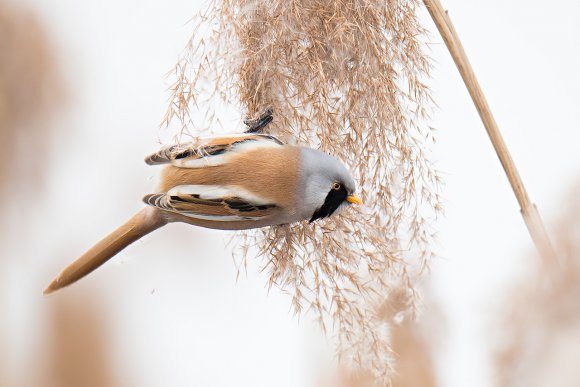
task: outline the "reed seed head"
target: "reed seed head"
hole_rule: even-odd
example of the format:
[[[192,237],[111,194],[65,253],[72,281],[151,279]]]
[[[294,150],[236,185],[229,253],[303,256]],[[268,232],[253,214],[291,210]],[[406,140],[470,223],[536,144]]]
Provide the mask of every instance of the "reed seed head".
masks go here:
[[[392,367],[387,324],[376,315],[377,306],[393,288],[403,289],[411,301],[404,308],[414,312],[414,281],[428,265],[433,237],[431,221],[441,209],[437,186],[441,179],[428,159],[428,143],[433,140],[432,131],[424,125],[432,102],[425,80],[428,76],[430,63],[424,52],[425,30],[421,27],[416,12],[419,2],[415,0],[361,1],[283,0],[216,0],[195,18],[195,32],[181,58],[171,73],[173,80],[170,103],[164,122],[168,124],[176,120],[181,124],[179,139],[219,125],[217,98],[224,107],[241,109],[246,116],[254,117],[271,108],[275,119],[265,130],[287,141],[318,148],[344,161],[354,175],[365,203],[364,210],[349,209],[336,216],[311,224],[306,222],[239,233],[240,248],[236,250],[244,266],[248,255],[260,255],[263,269],[269,274],[269,284],[280,287],[292,295],[292,307],[297,314],[307,309],[314,313],[323,331],[335,335],[340,360],[352,366],[372,370],[380,384],[388,383]],[[193,117],[205,112],[205,128],[196,127]]]

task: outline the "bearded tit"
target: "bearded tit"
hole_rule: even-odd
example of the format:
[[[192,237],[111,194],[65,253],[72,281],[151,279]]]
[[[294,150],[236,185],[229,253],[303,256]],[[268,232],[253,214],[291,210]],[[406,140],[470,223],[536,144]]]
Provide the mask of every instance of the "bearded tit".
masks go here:
[[[95,245],[61,272],[43,292],[49,294],[82,278],[97,268],[133,242],[170,222],[182,222],[213,229],[240,230],[287,224],[306,220],[313,221],[330,216],[340,207],[353,203],[362,204],[361,199],[355,195],[355,182],[343,164],[335,158],[315,149],[285,144],[271,135],[252,132],[220,137],[197,139],[191,143],[164,147],[144,160],[148,165],[162,165],[160,184],[156,193],[146,195],[143,199],[146,206],[125,223]]]

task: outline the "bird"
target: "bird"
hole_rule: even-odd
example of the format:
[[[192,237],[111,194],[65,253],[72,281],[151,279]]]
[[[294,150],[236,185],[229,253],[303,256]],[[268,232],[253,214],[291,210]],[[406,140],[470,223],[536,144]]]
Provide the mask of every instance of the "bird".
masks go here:
[[[146,206],[63,270],[44,290],[44,294],[50,294],[77,281],[92,272],[133,242],[168,223],[181,222],[206,228],[226,230],[241,230],[289,224],[306,220],[312,222],[329,217],[343,207],[353,204],[362,204],[361,198],[355,194],[356,188],[354,179],[341,161],[321,151],[308,147],[286,144],[270,134],[258,133],[259,126],[267,125],[269,121],[263,119],[250,124],[248,132],[214,137],[199,137],[188,143],[166,146],[145,158],[147,165],[162,166],[159,185],[155,193],[145,195],[142,200]]]

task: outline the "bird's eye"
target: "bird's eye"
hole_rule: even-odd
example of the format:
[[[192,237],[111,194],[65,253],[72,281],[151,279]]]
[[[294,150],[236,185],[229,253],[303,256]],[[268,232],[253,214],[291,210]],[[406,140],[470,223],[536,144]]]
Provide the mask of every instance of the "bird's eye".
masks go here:
[[[336,182],[334,184],[333,182],[332,189],[336,191],[337,191],[341,189],[341,184]]]

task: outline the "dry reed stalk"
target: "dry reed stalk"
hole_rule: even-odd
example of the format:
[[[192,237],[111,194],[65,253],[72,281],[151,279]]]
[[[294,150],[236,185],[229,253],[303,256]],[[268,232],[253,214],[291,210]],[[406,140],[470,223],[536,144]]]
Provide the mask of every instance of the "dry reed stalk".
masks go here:
[[[456,31],[447,13],[443,8],[439,0],[424,0],[424,3],[437,27],[461,75],[475,105],[516,197],[519,204],[521,213],[534,243],[545,264],[550,265],[557,263],[557,257],[536,206],[531,201],[493,115]]]
[[[499,348],[496,352],[495,361],[499,387],[533,386],[548,385],[541,382],[552,381],[549,385],[568,386],[577,385],[580,375],[577,365],[577,360],[580,356],[580,350],[576,344],[580,331],[580,183],[579,180],[569,196],[561,202],[565,204],[555,228],[556,242],[560,260],[560,265],[545,266],[539,265],[532,266],[526,274],[513,288],[502,307],[504,312],[498,324],[500,328]],[[562,353],[561,343],[571,343],[566,349],[570,352]],[[563,359],[570,359],[567,367]],[[546,374],[550,372],[558,374]]]
[[[168,124],[177,118],[182,126],[181,136],[201,132],[194,124],[200,111],[208,128],[220,123],[216,97],[229,109],[241,106],[247,116],[255,116],[272,107],[275,120],[266,130],[287,141],[316,147],[343,160],[353,171],[366,205],[364,211],[347,210],[339,215],[315,224],[302,223],[240,233],[241,247],[237,250],[245,267],[247,256],[255,252],[264,259],[263,268],[269,275],[269,286],[276,285],[291,293],[293,310],[298,314],[305,309],[313,311],[323,331],[335,333],[339,357],[345,364],[372,371],[379,383],[388,384],[392,364],[385,323],[376,313],[376,307],[394,287],[411,296],[405,310],[414,309],[414,280],[428,264],[432,239],[431,220],[441,209],[437,187],[439,176],[428,160],[426,144],[433,140],[431,131],[423,126],[431,99],[424,81],[429,71],[429,62],[422,50],[424,31],[415,15],[419,0],[337,0],[332,2],[317,0],[266,1],[262,0],[215,0],[197,19],[196,30],[182,58],[175,67],[170,106],[164,121]]]

